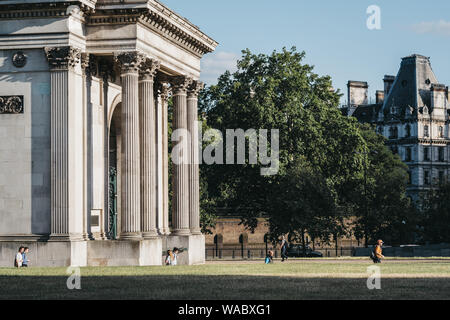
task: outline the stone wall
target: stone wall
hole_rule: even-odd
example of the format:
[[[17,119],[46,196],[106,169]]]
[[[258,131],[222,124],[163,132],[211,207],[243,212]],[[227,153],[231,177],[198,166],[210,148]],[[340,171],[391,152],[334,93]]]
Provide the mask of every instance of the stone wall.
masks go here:
[[[19,235],[48,234],[50,230],[50,75],[48,71],[48,65],[43,49],[39,50],[23,50],[27,59],[25,65],[19,68],[13,65],[12,57],[18,50],[0,50],[0,96],[22,95],[24,100],[24,109],[22,114],[0,114],[0,235]]]

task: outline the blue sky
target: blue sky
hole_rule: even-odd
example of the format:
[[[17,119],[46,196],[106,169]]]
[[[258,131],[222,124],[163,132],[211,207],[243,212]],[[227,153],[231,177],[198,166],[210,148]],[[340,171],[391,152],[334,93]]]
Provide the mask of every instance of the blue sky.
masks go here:
[[[369,82],[370,97],[374,97],[374,91],[383,88],[382,78],[386,74],[396,75],[402,57],[415,53],[431,57],[432,67],[439,81],[450,86],[450,1],[446,0],[421,1],[413,0],[349,0],[343,1],[327,0],[317,1],[295,0],[229,0],[225,1],[213,0],[160,0],[166,5],[198,26],[207,34],[220,43],[215,53],[205,56],[202,63],[204,81],[208,84],[213,84],[219,75],[227,69],[233,69],[242,49],[248,48],[255,53],[267,53],[286,47],[296,46],[298,50],[306,52],[306,62],[315,66],[315,72],[322,75],[327,74],[332,77],[334,87],[345,93],[342,102],[346,101],[346,84],[348,80],[360,80]],[[369,16],[366,11],[370,5],[378,5],[381,10],[381,30],[369,30],[365,24]]]

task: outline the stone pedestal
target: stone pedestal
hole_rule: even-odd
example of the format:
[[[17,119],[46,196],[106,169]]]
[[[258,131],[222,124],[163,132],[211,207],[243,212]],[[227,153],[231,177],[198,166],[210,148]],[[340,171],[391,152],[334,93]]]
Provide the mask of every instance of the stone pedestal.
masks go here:
[[[20,245],[29,247],[30,253],[27,255],[30,260],[29,267],[59,267],[74,266],[83,267],[87,266],[87,246],[88,242],[84,241],[50,241],[46,242],[36,241],[2,241],[0,244],[0,267],[14,267],[14,258]]]
[[[202,235],[193,235],[183,236],[171,235],[166,237],[166,250],[171,250],[176,247],[184,250],[178,257],[178,265],[199,265],[205,263],[205,237]]]
[[[106,240],[84,241],[0,241],[0,267],[13,267],[15,255],[20,246],[28,246],[30,251],[28,257],[30,261],[29,267],[63,267],[74,266],[78,267],[93,266],[161,266],[163,263],[163,239],[159,238],[139,241],[110,241]]]
[[[161,266],[163,262],[162,238],[155,238],[153,239],[138,241],[93,241],[88,243],[88,266]]]

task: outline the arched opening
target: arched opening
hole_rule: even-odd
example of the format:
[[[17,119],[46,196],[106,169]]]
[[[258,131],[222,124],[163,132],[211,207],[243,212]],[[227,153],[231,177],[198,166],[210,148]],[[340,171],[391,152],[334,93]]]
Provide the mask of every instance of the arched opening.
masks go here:
[[[120,229],[121,196],[121,180],[120,182],[121,172],[121,102],[115,108],[111,120],[109,134],[109,186],[108,195],[109,199],[108,218],[108,238],[114,240],[119,238],[121,227]]]

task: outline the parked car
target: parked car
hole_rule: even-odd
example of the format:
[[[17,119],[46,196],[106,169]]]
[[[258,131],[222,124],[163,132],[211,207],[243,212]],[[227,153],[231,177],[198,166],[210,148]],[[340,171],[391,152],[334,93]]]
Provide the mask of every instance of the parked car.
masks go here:
[[[290,244],[288,249],[287,252],[287,256],[290,257],[303,257],[316,258],[323,257],[323,254],[320,252],[312,250],[308,245],[306,248],[306,256],[304,255],[303,246],[301,245]]]

